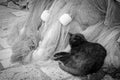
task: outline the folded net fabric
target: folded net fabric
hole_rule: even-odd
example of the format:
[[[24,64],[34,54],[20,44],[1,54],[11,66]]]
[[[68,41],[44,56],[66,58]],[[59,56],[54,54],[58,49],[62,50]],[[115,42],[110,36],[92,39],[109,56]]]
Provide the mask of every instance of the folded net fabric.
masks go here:
[[[56,0],[51,2],[51,0],[34,0],[33,2],[29,14],[25,13],[25,15],[20,18],[20,17],[16,19],[16,17],[20,16],[17,12],[13,12],[16,16],[15,15],[14,20],[10,18],[11,23],[10,25],[12,28],[11,32],[4,35],[9,35],[8,40],[10,45],[12,45],[12,51],[13,53],[11,58],[15,58],[15,59],[24,63],[25,64],[27,64],[33,60],[38,57],[37,61],[44,61],[43,62],[44,64],[46,59],[47,60],[51,59],[52,55],[56,52],[63,50],[64,50],[69,43],[68,42],[69,37],[67,33],[69,32],[74,33],[80,33],[84,34],[87,40],[93,42],[97,42],[103,45],[107,50],[107,55],[104,66],[112,67],[111,66],[115,67],[119,67],[120,52],[119,49],[119,24],[119,16],[116,17],[118,18],[114,18],[115,15],[118,14],[117,10],[119,11],[118,7],[115,8],[116,4],[113,0],[110,0],[114,6],[114,10],[112,6],[108,8],[108,2],[107,0],[101,0],[99,3],[99,0],[64,0]],[[66,78],[66,75],[61,75],[61,74],[56,67],[55,68],[53,64],[48,63],[47,66],[48,67],[50,66],[49,70],[40,62],[38,67],[43,71],[49,75],[50,73],[50,77],[56,77],[56,79],[54,80],[59,79],[55,76],[58,75],[65,76]],[[71,16],[72,20],[68,25],[64,26],[59,22],[59,18],[65,13],[69,14]],[[45,22],[40,19],[40,17],[42,13],[45,9],[50,11],[50,15],[49,19]],[[18,67],[14,69],[12,69],[13,73],[17,72],[21,72],[25,70],[23,69],[19,69]],[[21,75],[24,75],[22,78],[27,77],[27,76],[22,73],[15,75],[15,79],[18,79],[18,75],[20,80]],[[9,78],[13,77],[9,73],[9,69],[7,72],[5,69],[5,74],[9,74],[10,75]],[[1,79],[7,79],[3,72],[2,76]],[[30,78],[32,74],[33,75],[33,71],[31,71],[30,76],[28,71],[28,75]],[[112,10],[113,14],[109,14],[109,16],[114,16],[112,17],[107,17],[108,13],[111,13]],[[20,60],[19,56],[23,56],[25,58],[21,59]],[[36,58],[35,55],[36,52],[38,52],[38,56]],[[38,79],[42,78],[41,72],[40,74],[37,75],[41,76]],[[1,34],[0,36],[4,36],[2,32],[1,30]],[[104,79],[107,80],[114,80],[112,79]],[[36,67],[34,65],[32,69]],[[25,68],[26,71],[28,68],[29,67]],[[38,69],[35,71],[39,71]],[[5,54],[8,56],[10,55]],[[5,57],[0,56],[3,58]],[[19,21],[18,22],[18,23],[15,22]],[[7,22],[3,23],[6,24],[6,23]],[[32,61],[35,62],[37,62],[36,61]],[[53,63],[53,62],[54,61],[50,62]],[[9,67],[8,64],[7,67]],[[35,76],[37,76],[36,73]],[[47,80],[46,77],[45,80]],[[26,72],[24,73],[27,74]],[[69,79],[72,80],[74,79]]]
[[[27,55],[32,51],[37,48],[39,40],[40,40],[40,38],[38,34],[38,30],[42,23],[42,20],[40,18],[42,12],[45,8],[49,8],[50,5],[46,5],[49,4],[47,3],[52,4],[52,2],[49,2],[52,0],[41,0],[43,1],[39,0],[36,0],[31,3],[31,7],[29,11],[30,13],[26,19],[27,19],[24,24],[24,26],[21,30],[21,33],[17,39],[13,44],[12,48],[13,54],[11,58],[12,60],[12,62],[18,62],[22,60],[22,61],[24,60],[19,58],[22,56],[23,57]],[[29,58],[28,62],[30,60]]]
[[[119,67],[120,64],[119,63],[120,57],[119,44],[117,41],[117,40],[119,36],[119,16],[115,16],[119,13],[119,3],[114,1],[115,0],[100,0],[102,1],[96,0],[72,0],[56,0],[53,2],[50,1],[51,3],[48,5],[49,1],[36,0],[35,4],[33,8],[34,8],[27,23],[26,28],[26,32],[23,34],[27,36],[26,37],[30,36],[30,34],[34,34],[32,36],[34,37],[37,32],[38,26],[40,26],[39,28],[39,32],[38,32],[40,40],[37,41],[37,44],[38,44],[39,41],[39,46],[37,45],[37,48],[32,55],[34,61],[35,60],[46,60],[51,59],[52,55],[57,51],[60,51],[65,49],[68,44],[68,41],[69,37],[67,34],[68,32],[75,33],[83,33],[88,41],[97,42],[101,44],[107,49],[108,53],[107,57],[105,61],[105,65],[114,65],[115,67]],[[72,22],[66,26],[64,26],[59,22],[59,18],[65,13],[66,13],[70,14],[72,18]],[[45,9],[49,9],[50,13],[50,16],[47,22],[41,22],[40,16],[43,10],[45,10]],[[13,51],[17,57],[18,54],[25,54],[23,53],[18,53],[18,50],[20,49],[13,48]],[[50,6],[46,8],[45,7],[44,2],[46,5]],[[18,41],[14,47],[16,47],[17,46],[19,42]],[[41,4],[42,6],[39,5]]]

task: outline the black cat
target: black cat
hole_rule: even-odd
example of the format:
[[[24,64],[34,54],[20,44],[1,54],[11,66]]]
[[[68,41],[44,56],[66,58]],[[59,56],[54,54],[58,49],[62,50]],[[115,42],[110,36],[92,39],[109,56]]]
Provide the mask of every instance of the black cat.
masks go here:
[[[101,45],[97,43],[88,42],[83,35],[79,33],[75,34],[73,34],[69,33],[70,36],[69,43],[71,47],[71,51],[69,52],[60,52],[55,54],[54,56],[54,60],[59,61],[60,61],[59,65],[61,69],[75,76],[78,76],[83,77],[88,75],[91,74],[95,73],[100,70],[100,69],[103,65],[104,64],[104,60],[107,54],[106,54],[107,52],[105,48]]]

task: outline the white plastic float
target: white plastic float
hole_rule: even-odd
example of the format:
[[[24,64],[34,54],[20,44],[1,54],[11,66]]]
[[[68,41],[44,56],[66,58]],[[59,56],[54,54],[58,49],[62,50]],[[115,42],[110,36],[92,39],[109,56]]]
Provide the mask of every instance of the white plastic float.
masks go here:
[[[41,15],[41,19],[46,22],[48,19],[50,15],[49,10],[44,10],[42,14]]]
[[[66,13],[62,15],[59,19],[60,23],[65,26],[69,24],[72,20],[71,16],[68,14]]]

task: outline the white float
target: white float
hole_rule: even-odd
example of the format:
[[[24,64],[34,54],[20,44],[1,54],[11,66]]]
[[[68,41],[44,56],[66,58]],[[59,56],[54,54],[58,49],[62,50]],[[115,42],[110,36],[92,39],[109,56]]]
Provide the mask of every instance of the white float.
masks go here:
[[[46,22],[48,19],[50,15],[49,10],[44,10],[42,14],[41,15],[41,19]]]
[[[69,24],[72,20],[71,16],[68,14],[66,13],[62,15],[59,19],[60,23],[65,26]]]

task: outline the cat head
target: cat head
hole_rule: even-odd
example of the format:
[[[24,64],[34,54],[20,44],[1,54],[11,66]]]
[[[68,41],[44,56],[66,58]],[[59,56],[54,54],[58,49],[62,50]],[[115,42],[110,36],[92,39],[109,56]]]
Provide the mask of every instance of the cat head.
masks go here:
[[[76,47],[81,44],[87,41],[84,36],[83,34],[77,33],[76,34],[68,33],[70,35],[69,42],[72,47]]]

